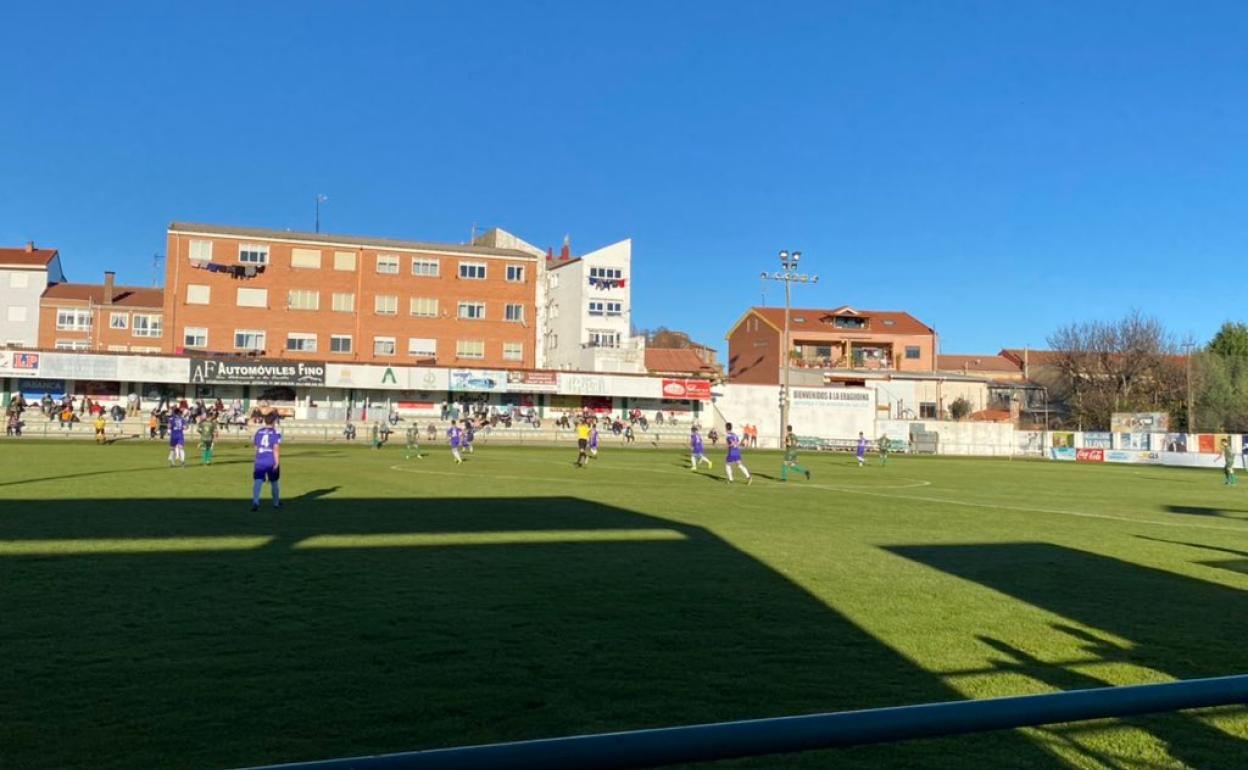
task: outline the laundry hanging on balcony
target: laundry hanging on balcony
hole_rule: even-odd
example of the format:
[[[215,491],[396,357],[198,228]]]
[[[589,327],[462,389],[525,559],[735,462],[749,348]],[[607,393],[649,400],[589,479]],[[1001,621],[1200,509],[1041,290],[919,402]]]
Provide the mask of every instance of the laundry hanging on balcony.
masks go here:
[[[226,273],[236,279],[247,278],[253,278],[265,270],[265,265],[224,265],[202,260],[191,260],[190,264],[193,268],[200,269],[215,273]]]
[[[624,288],[626,285],[626,279],[620,278],[612,278],[590,277],[588,280],[590,286],[602,290],[613,288]]]

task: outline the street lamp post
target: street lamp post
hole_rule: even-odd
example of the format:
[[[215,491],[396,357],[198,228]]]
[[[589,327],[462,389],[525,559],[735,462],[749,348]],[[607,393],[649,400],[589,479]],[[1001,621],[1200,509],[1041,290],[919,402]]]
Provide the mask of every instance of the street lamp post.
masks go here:
[[[328,201],[328,196],[321,194],[317,194],[315,197],[316,208],[315,227],[315,232],[319,234],[320,222],[320,215],[319,213],[321,204]]]
[[[790,252],[784,249],[778,253],[782,269],[773,273],[763,272],[760,277],[764,280],[782,281],[785,286],[785,308],[782,347],[780,354],[782,381],[780,397],[780,448],[784,447],[784,440],[789,422],[790,394],[790,369],[789,358],[791,350],[790,331],[791,289],[792,283],[817,283],[819,276],[797,273],[799,262],[802,255],[800,251]]]

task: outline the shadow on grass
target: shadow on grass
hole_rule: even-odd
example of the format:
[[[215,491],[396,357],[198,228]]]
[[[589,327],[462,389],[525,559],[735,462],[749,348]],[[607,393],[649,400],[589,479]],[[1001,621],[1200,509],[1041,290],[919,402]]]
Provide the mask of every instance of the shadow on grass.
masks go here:
[[[1244,516],[1237,516],[1231,514],[1248,514],[1248,510],[1242,509],[1208,507],[1204,506],[1174,505],[1164,505],[1163,509],[1171,513],[1186,515],[1221,517],[1240,519],[1247,518]]]
[[[1122,660],[1182,679],[1242,673],[1248,669],[1248,654],[1239,642],[1248,632],[1248,597],[1238,590],[1082,551],[1041,543],[1007,543],[1003,544],[889,547],[891,552],[992,589],[1068,619],[1132,641],[1129,652],[1065,623],[1053,627],[1084,642],[1084,650],[1107,660]],[[1235,738],[1186,713],[1126,720],[1163,740],[1174,757],[1195,768],[1217,768],[1240,765],[1248,754],[1248,742]],[[1103,686],[1105,682],[1062,665],[1038,659],[1004,641],[980,637],[983,642],[1008,656],[1030,676],[1062,690]]]
[[[283,512],[245,513],[245,502],[203,499],[6,501],[0,529],[0,581],[4,599],[0,764],[7,768],[216,768],[634,728],[958,699],[956,692],[769,568],[699,528],[572,498],[340,498],[322,489],[292,500]],[[748,761],[736,767],[812,767],[1036,768],[1062,765],[1020,733],[998,734]],[[137,549],[132,540],[213,544],[185,552],[37,554],[101,544]],[[35,543],[26,555],[13,555],[22,541]]]

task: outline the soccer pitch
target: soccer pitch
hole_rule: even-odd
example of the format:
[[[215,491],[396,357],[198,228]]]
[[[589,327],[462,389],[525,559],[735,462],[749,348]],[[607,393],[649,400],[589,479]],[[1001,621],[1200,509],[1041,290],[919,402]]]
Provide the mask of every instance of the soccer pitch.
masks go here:
[[[1248,488],[1223,487],[1220,470],[904,457],[858,469],[850,456],[803,456],[815,478],[779,484],[779,454],[746,451],[753,485],[723,483],[723,448],[711,449],[714,470],[692,473],[687,453],[608,446],[590,468],[574,469],[575,449],[481,447],[458,467],[443,446],[407,461],[402,450],[290,444],[282,453],[284,510],[250,513],[251,452],[237,443],[220,446],[215,465],[172,469],[157,442],[113,446],[8,441],[0,445],[0,768],[218,768],[623,729],[1034,693],[1248,672]],[[1248,717],[1236,708],[727,763],[730,767],[943,768],[1219,768],[1248,766]]]

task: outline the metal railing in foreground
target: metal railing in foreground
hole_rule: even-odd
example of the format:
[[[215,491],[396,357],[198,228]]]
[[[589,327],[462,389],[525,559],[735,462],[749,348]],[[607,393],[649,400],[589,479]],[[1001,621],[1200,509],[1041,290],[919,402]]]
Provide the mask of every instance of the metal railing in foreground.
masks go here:
[[[1130,716],[1198,708],[1248,703],[1248,674],[1159,684],[1113,687],[1036,695],[894,707],[877,709],[653,729],[278,765],[250,770],[526,770],[622,770],[919,739],[950,736],[1012,728]]]

